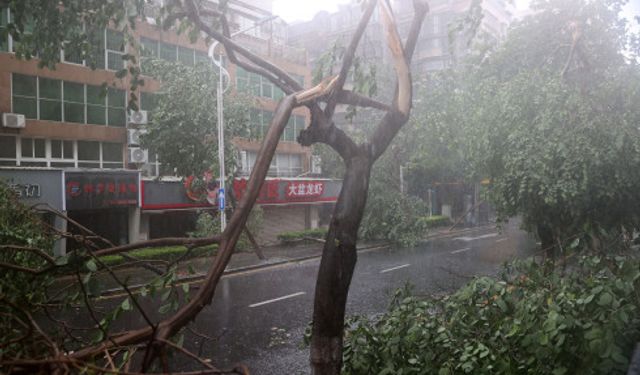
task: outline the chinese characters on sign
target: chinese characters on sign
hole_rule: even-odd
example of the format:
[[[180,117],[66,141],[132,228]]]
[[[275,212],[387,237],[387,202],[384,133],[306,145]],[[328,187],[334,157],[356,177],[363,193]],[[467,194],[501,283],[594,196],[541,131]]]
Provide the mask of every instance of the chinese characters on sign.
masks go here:
[[[31,198],[41,198],[41,188],[39,184],[27,184],[11,183],[7,187],[14,192],[19,199],[26,198],[26,199]]]
[[[264,182],[261,188],[256,202],[259,204],[276,204],[299,203],[330,202],[338,198],[331,192],[327,192],[326,185],[327,181],[311,180],[299,180],[271,179]],[[246,192],[248,181],[245,179],[234,179],[233,189],[236,199],[240,200]]]
[[[299,198],[318,197],[322,196],[324,189],[324,183],[317,181],[291,181],[287,183],[286,194],[286,198]]]
[[[94,173],[90,174],[84,173],[67,173],[65,180],[65,185],[68,209],[88,209],[103,208],[117,206],[129,206],[138,204],[139,188],[139,179],[137,173],[122,173]]]

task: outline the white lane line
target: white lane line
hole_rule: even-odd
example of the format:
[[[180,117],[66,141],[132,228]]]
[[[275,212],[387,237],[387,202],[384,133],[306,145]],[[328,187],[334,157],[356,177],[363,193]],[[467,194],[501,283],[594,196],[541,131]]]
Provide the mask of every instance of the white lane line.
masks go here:
[[[471,248],[462,248],[464,249],[454,250],[456,251],[451,251],[451,254],[456,254],[464,252],[471,250]]]
[[[379,272],[382,273],[380,274],[390,272],[396,270],[408,267],[411,265],[409,264],[405,264],[403,265],[402,265],[386,269],[385,269]]]
[[[497,243],[502,242],[507,240],[509,238],[501,238],[503,239],[499,239],[495,241]]]
[[[257,307],[271,303],[276,302],[283,300],[293,298],[302,295],[306,294],[306,292],[298,292],[292,294],[272,299],[249,305],[250,308],[254,308]]]
[[[468,236],[458,237],[454,238],[454,240],[461,240],[467,242],[473,241],[475,240],[489,238],[498,236],[498,233],[489,233],[491,234],[487,234],[474,237],[466,237]]]

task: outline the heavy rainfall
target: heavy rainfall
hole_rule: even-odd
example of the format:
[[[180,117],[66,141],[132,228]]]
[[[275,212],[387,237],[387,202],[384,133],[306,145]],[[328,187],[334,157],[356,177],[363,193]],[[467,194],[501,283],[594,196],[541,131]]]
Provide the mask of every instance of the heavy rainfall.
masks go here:
[[[322,1],[258,0],[0,0],[0,374],[311,374],[315,375],[600,374],[640,374],[640,0],[340,0]]]

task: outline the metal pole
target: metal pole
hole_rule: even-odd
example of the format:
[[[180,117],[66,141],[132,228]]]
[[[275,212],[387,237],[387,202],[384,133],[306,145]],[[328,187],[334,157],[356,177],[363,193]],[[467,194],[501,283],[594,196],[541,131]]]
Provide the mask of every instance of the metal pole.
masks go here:
[[[218,59],[215,58],[215,49],[220,42],[216,41],[210,47],[208,53],[209,57],[212,61],[219,69],[218,86],[216,95],[217,103],[218,152],[219,162],[219,189],[221,197],[218,199],[220,210],[221,231],[224,231],[226,227],[226,217],[224,207],[224,194],[226,193],[225,184],[225,162],[224,139],[224,106],[223,97],[224,93],[228,87],[224,87],[224,76],[229,77],[228,72],[223,68],[221,52]],[[232,34],[231,37],[243,33],[261,25],[266,22],[277,18],[277,16],[271,16],[256,23],[250,27]]]
[[[220,181],[219,183],[220,191],[224,193],[226,192],[225,185],[225,161],[224,138],[224,121],[223,94],[224,89],[223,86],[223,78],[222,63],[219,66],[219,81],[217,93],[218,121],[218,149]],[[220,215],[221,231],[224,231],[226,227],[226,216],[224,208],[220,208]]]

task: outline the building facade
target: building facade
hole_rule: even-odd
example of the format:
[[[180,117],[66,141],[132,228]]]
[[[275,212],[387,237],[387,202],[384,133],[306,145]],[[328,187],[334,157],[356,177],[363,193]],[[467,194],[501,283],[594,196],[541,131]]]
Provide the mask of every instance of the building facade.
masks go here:
[[[184,235],[192,229],[198,212],[216,209],[204,196],[191,193],[182,176],[175,176],[162,165],[162,157],[141,149],[138,144],[139,130],[145,127],[146,117],[153,111],[154,93],[162,89],[162,83],[145,76],[145,83],[136,94],[141,111],[134,113],[127,110],[130,86],[129,77],[118,78],[115,73],[125,67],[124,54],[140,55],[143,73],[145,59],[157,58],[189,65],[209,61],[207,54],[208,47],[203,38],[192,44],[187,36],[158,28],[152,18],[140,21],[132,34],[142,49],[132,51],[123,34],[113,29],[105,29],[96,48],[100,51],[93,70],[80,54],[62,50],[59,64],[54,69],[38,68],[38,59],[26,60],[15,58],[14,42],[10,37],[0,42],[0,113],[5,114],[0,132],[0,177],[9,183],[19,196],[37,203],[50,203],[42,192],[51,188],[42,178],[50,171],[58,176],[51,184],[64,186],[62,201],[50,206],[67,213],[74,220],[117,244],[172,235]],[[235,38],[239,43],[279,66],[306,85],[311,80],[305,50],[286,45],[286,24],[271,16],[271,1],[230,1],[230,25],[233,31],[249,29]],[[310,120],[305,109],[296,109],[276,152],[269,174],[270,179],[303,183],[317,175],[311,173],[311,150],[296,143],[296,135]],[[255,100],[249,120],[251,127],[257,131],[268,127],[277,103],[283,94],[276,86],[258,76],[227,63],[233,90],[249,93]],[[317,206],[331,201],[319,196],[302,201],[286,197],[273,205],[263,201],[266,223],[272,214],[280,218],[284,212],[293,229],[317,225]],[[259,140],[232,139],[241,154],[240,181],[249,174],[260,146]],[[12,21],[10,11],[4,8],[0,14],[0,28]],[[12,115],[24,115],[25,124],[12,123],[17,117]],[[265,241],[274,239],[274,234],[260,235]]]

